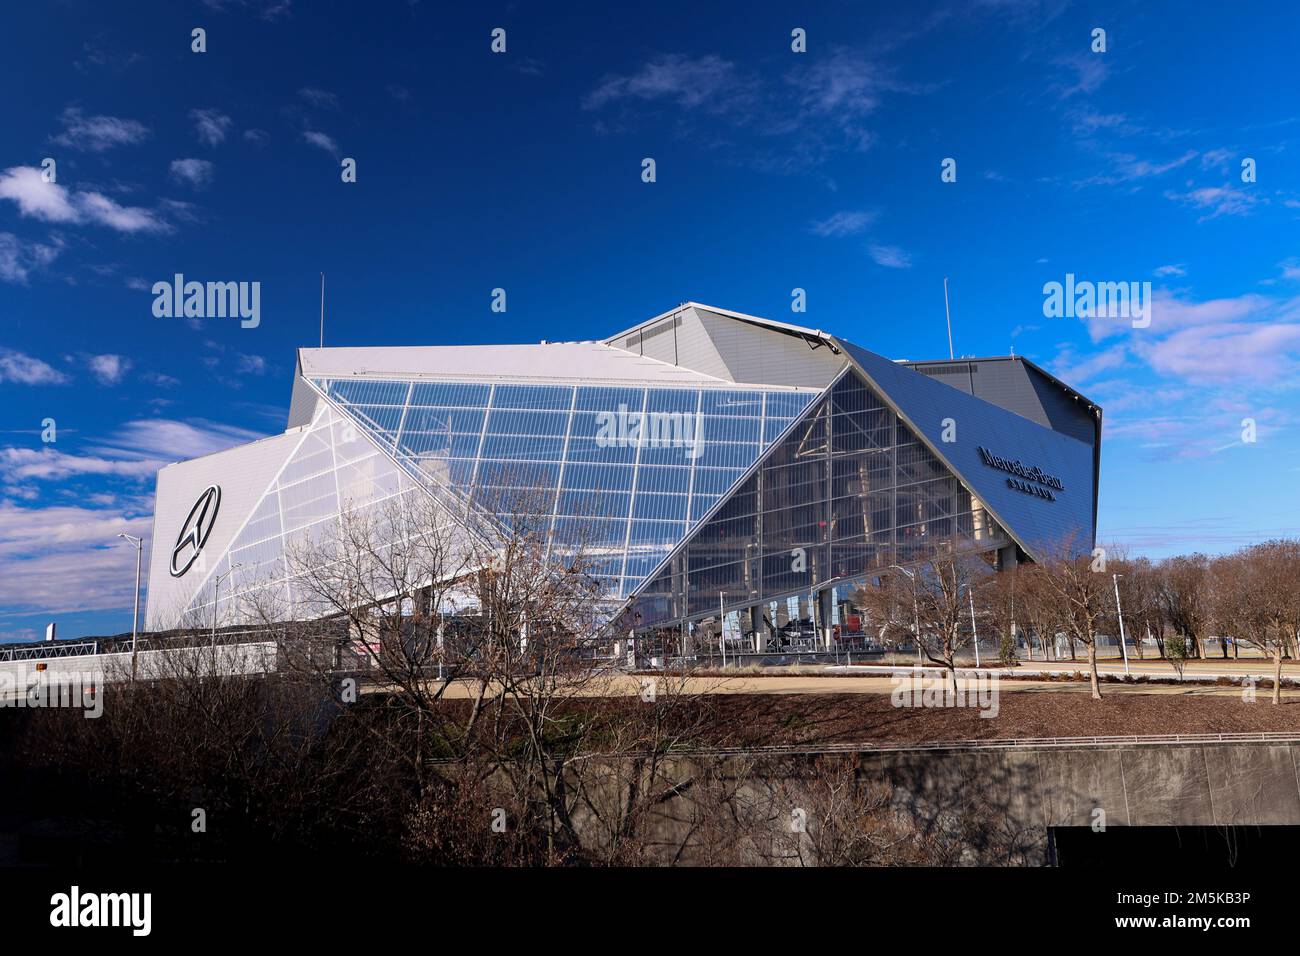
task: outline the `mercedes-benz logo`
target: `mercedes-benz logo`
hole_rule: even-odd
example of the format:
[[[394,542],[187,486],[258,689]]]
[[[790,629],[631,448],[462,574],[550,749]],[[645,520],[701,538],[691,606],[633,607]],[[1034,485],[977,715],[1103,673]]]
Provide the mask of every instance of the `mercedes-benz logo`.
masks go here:
[[[180,577],[186,573],[198,557],[212,530],[220,504],[221,494],[219,486],[211,485],[203,492],[193,506],[183,525],[172,552],[170,571],[172,576]]]

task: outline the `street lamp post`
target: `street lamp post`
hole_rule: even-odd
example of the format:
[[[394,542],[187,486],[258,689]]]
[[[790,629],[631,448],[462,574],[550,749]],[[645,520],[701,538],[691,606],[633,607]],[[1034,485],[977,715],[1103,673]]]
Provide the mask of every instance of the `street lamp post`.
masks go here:
[[[142,552],[143,539],[129,534],[119,532],[118,537],[126,540],[133,545],[137,551],[133,615],[131,674],[132,680],[136,680],[137,656],[138,619],[140,586]]]
[[[1115,592],[1119,625],[1121,649],[1123,656],[1125,673],[1127,676],[1130,672],[1126,646],[1124,627],[1118,582],[1119,574],[1112,574]]]
[[[973,641],[975,652],[975,664],[976,668],[980,668],[980,654],[979,650],[975,611],[973,603],[973,588],[970,584],[962,585],[968,592],[968,596],[970,600],[970,609],[973,637]]]
[[[212,632],[212,644],[215,648],[217,627],[219,612],[219,590],[222,579],[231,576],[236,569],[242,565],[239,562],[231,566],[225,573],[219,573],[215,576],[214,591],[214,606]]]
[[[722,666],[725,671],[726,664],[725,635],[725,617],[723,609],[724,603],[723,591],[719,591],[719,616],[718,620],[719,626],[719,639],[722,661]]]

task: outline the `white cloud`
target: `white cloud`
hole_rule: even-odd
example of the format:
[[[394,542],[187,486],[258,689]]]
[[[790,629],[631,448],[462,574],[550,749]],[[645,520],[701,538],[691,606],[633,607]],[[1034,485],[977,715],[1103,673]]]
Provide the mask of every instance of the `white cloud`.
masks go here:
[[[48,222],[73,224],[94,223],[127,233],[162,233],[170,230],[170,225],[155,212],[138,207],[126,207],[98,192],[72,192],[60,184],[42,182],[40,170],[33,167],[11,167],[0,174],[0,199],[9,199],[17,204],[20,215]]]
[[[1055,85],[1058,98],[1065,99],[1079,93],[1088,94],[1096,91],[1108,77],[1109,69],[1103,54],[1081,53],[1056,59],[1056,65],[1074,74],[1062,82]]]
[[[313,106],[325,108],[336,108],[338,104],[337,97],[331,92],[317,88],[305,87],[298,91],[300,97]]]
[[[1251,212],[1258,201],[1252,193],[1230,186],[1197,188],[1186,193],[1166,192],[1166,197],[1172,200],[1188,204],[1205,213],[1198,221],[1204,221],[1224,216],[1245,215]]]
[[[110,198],[96,192],[76,193],[77,203],[89,220],[124,233],[164,233],[171,231],[171,226],[154,212],[137,207],[123,207]]]
[[[233,126],[233,122],[230,117],[214,109],[192,109],[189,114],[195,125],[195,132],[200,141],[209,146],[215,146],[223,142]]]
[[[1250,293],[1234,297],[1197,301],[1163,289],[1157,290],[1150,305],[1150,327],[1133,329],[1130,319],[1089,318],[1088,331],[1093,342],[1124,334],[1133,353],[1162,375],[1194,383],[1237,382],[1246,385],[1279,385],[1293,380],[1300,372],[1300,298],[1276,298]]]
[[[813,222],[810,227],[811,231],[816,235],[824,237],[840,237],[858,234],[865,231],[878,217],[878,213],[874,211],[838,211],[826,219]]]
[[[32,385],[54,385],[66,383],[68,379],[66,375],[43,361],[15,350],[0,347],[0,384],[9,383]]]
[[[677,107],[688,121],[675,124],[677,134],[690,137],[694,144],[729,150],[737,160],[767,172],[789,173],[821,164],[847,147],[859,150],[869,149],[875,135],[865,122],[891,92],[921,92],[928,87],[900,82],[882,56],[891,45],[883,40],[866,51],[837,47],[815,57],[794,57],[799,65],[781,72],[744,72],[730,61],[715,54],[696,57],[680,54],[656,55],[632,73],[606,74],[581,102],[585,109],[613,114],[595,125],[602,130],[619,130],[629,122],[638,103]],[[756,133],[762,140],[757,147],[739,151],[717,120]]]
[[[224,12],[233,8],[249,9],[261,19],[270,22],[291,16],[292,10],[292,0],[202,0],[204,6],[215,11]]]
[[[332,154],[337,155],[339,150],[337,145],[331,137],[322,132],[311,130],[303,131],[303,139],[313,145]]]
[[[867,249],[871,257],[879,266],[898,269],[909,268],[912,263],[910,254],[896,246],[876,244],[873,244]]]
[[[59,241],[49,245],[35,242],[25,242],[11,233],[3,232],[0,236],[0,280],[21,284],[25,283],[31,272],[49,265],[61,252],[63,246]]]
[[[1113,185],[1137,181],[1163,175],[1186,164],[1197,157],[1196,150],[1189,150],[1176,157],[1167,161],[1159,162],[1143,159],[1131,154],[1112,153],[1107,156],[1112,165],[1110,172],[1086,178],[1075,184],[1080,186],[1099,185]]]
[[[174,180],[181,183],[187,184],[197,189],[201,189],[209,185],[213,177],[215,165],[210,161],[194,158],[186,158],[172,161],[169,168],[170,173]]]
[[[697,58],[676,54],[654,57],[637,72],[625,75],[606,75],[584,101],[584,108],[594,110],[623,99],[655,100],[660,99],[674,100],[684,108],[702,108],[716,112],[726,109],[746,90],[747,84],[739,79],[734,64],[712,54]]]
[[[1182,329],[1162,338],[1149,341],[1137,340],[1137,352],[1160,374],[1195,382],[1229,382],[1263,384],[1276,384],[1294,377],[1300,369],[1300,322],[1260,321],[1207,324]]]
[[[35,167],[10,167],[0,174],[0,198],[12,200],[18,205],[20,215],[53,223],[76,222],[79,218],[79,213],[70,200],[68,190],[58,183],[44,181],[42,170]]]
[[[61,452],[47,446],[41,449],[13,447],[0,448],[0,461],[6,483],[29,480],[59,481],[70,477],[90,475],[142,479],[152,477],[167,460],[124,460],[95,455],[74,455]]]
[[[237,371],[241,374],[251,374],[262,375],[266,370],[266,360],[261,356],[244,354],[240,353],[237,358]]]
[[[53,138],[54,142],[71,148],[99,152],[118,146],[135,144],[147,138],[150,129],[137,121],[109,116],[86,117],[79,108],[69,107],[63,111],[61,119],[65,130]]]
[[[148,498],[134,498],[103,509],[66,505],[30,509],[0,500],[0,605],[11,611],[43,612],[52,615],[132,606],[136,551],[116,535],[126,533],[146,538],[152,533]],[[149,553],[146,547],[144,562],[147,569]]]
[[[1202,169],[1216,169],[1222,172],[1226,173],[1229,167],[1229,162],[1233,156],[1232,152],[1226,149],[1215,149],[1207,151],[1201,155],[1200,164]]]
[[[85,454],[67,454],[50,447],[0,448],[0,472],[9,501],[0,500],[0,607],[52,614],[130,606],[136,553],[115,537],[123,531],[143,538],[151,535],[151,495],[137,491],[124,495],[103,491],[78,496],[77,505],[54,504],[48,507],[22,507],[13,500],[50,501],[60,490],[34,489],[32,485],[87,477],[125,481],[136,489],[148,488],[157,470],[168,462],[202,455],[262,437],[251,431],[201,420],[140,419],[126,423],[115,435],[85,448]]]
[[[101,385],[112,386],[120,383],[126,373],[132,365],[130,360],[115,354],[89,355],[85,361],[89,369]]]
[[[1171,264],[1158,267],[1154,270],[1155,277],[1184,276],[1187,274],[1185,264]]]
[[[93,451],[117,455],[126,460],[155,459],[166,462],[190,459],[262,438],[262,434],[250,430],[199,419],[178,420],[166,419],[141,419],[127,422],[121,430],[95,447]]]
[[[258,432],[203,420],[140,419],[126,423],[118,432],[101,441],[84,444],[85,454],[68,454],[48,445],[41,448],[21,447],[0,447],[0,477],[7,495],[30,498],[36,497],[25,493],[32,482],[58,482],[87,476],[123,480],[136,484],[151,481],[159,469],[172,462],[199,457],[264,437]]]
[[[1087,356],[1080,356],[1068,348],[1062,350],[1051,364],[1052,372],[1064,381],[1080,386],[1096,377],[1099,373],[1115,369],[1125,364],[1127,353],[1126,347],[1121,344],[1113,346]]]

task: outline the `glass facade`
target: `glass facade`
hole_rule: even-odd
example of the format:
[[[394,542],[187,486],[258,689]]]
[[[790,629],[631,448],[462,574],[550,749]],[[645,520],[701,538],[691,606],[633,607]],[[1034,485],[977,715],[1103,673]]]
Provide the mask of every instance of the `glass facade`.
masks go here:
[[[193,626],[247,622],[252,602],[277,617],[312,617],[305,595],[295,589],[286,555],[304,553],[298,545],[308,539],[326,541],[344,512],[362,510],[380,514],[386,502],[406,494],[423,493],[390,458],[362,436],[351,422],[323,402],[296,449],[235,537],[229,549],[215,563],[184,614],[184,623]],[[214,594],[220,605],[213,609]]]
[[[401,495],[432,493],[468,527],[484,520],[510,524],[512,502],[540,503],[553,549],[581,546],[613,607],[637,592],[633,610],[638,628],[716,614],[720,602],[729,609],[764,604],[805,618],[809,594],[821,587],[922,560],[944,547],[990,552],[1011,542],[981,504],[856,372],[849,370],[823,395],[811,389],[790,390],[400,381],[357,378],[312,381],[325,397],[302,439],[186,609],[189,625],[229,624],[246,617],[249,598],[288,617],[314,616],[302,588],[296,589],[286,559],[300,540],[326,541],[345,512],[378,509]],[[212,608],[218,574],[220,607]]]
[[[418,481],[471,521],[484,514],[506,525],[521,500],[542,510],[550,522],[552,546],[561,549],[579,541],[609,599],[625,599],[684,537],[789,424],[815,399],[817,391],[456,382],[387,381],[370,378],[316,379],[312,383]]]
[[[893,565],[915,563],[945,548],[986,552],[1011,542],[981,505],[872,388],[851,371],[844,374],[777,447],[639,593],[633,610],[637,627],[717,613],[719,606],[745,606],[810,591],[832,582],[864,577]]]

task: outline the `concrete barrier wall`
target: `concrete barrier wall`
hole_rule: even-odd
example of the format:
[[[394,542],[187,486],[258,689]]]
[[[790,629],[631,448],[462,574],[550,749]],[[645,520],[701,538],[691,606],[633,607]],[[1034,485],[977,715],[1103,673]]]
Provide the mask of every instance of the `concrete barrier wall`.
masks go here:
[[[137,654],[136,675],[141,680],[159,679],[184,673],[215,674],[229,676],[273,672],[276,666],[276,646],[274,641],[228,645],[142,650]],[[129,679],[131,674],[131,653],[125,652],[43,659],[0,662],[0,703],[12,702],[25,695],[32,684],[83,684],[89,681],[97,686]],[[39,664],[46,665],[44,670],[37,670]]]
[[[935,808],[969,800],[1002,808],[1017,822],[1037,828],[1093,825],[1097,809],[1104,811],[1106,826],[1158,826],[1300,825],[1300,755],[1293,744],[1236,743],[1183,745],[1086,747],[972,752],[863,754],[859,762],[863,776],[887,781],[913,809]]]

